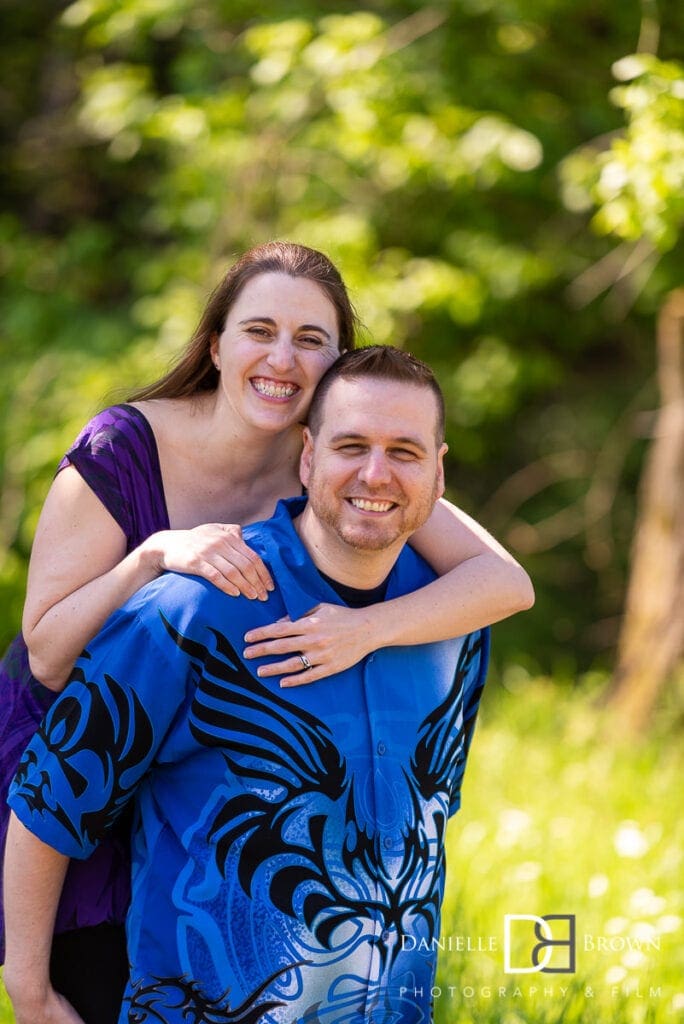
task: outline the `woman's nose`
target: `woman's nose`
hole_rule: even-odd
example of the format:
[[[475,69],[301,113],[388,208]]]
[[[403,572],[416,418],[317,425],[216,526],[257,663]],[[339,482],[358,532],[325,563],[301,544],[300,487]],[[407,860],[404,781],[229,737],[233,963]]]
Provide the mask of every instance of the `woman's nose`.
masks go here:
[[[295,364],[295,350],[291,339],[285,335],[277,338],[269,348],[267,361],[274,371],[282,374],[292,369]]]

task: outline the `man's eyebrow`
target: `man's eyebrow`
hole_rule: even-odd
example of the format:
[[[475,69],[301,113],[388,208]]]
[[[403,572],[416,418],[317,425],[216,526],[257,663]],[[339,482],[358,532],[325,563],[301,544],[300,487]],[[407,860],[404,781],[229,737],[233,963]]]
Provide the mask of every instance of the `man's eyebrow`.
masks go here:
[[[244,326],[251,323],[264,323],[275,328],[276,323],[273,318],[265,316],[255,316],[240,321],[238,326]],[[297,329],[301,331],[314,331],[324,335],[328,340],[332,339],[330,333],[325,329],[319,325],[311,324],[302,324]]]
[[[400,436],[392,438],[389,446],[404,445],[409,445],[416,448],[422,452],[427,454],[427,449],[421,441],[414,437],[408,436]],[[335,444],[345,440],[368,442],[368,436],[360,433],[346,432],[342,431],[332,436],[329,443]]]

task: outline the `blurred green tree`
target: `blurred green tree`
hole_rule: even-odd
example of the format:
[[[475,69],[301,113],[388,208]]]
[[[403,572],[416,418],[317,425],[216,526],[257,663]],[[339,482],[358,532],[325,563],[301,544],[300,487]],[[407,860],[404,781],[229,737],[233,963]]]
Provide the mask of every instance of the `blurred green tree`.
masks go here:
[[[25,565],[38,510],[57,460],[79,427],[114,387],[120,394],[157,374],[193,329],[205,292],[236,252],[271,236],[291,237],[325,249],[341,266],[371,338],[405,345],[436,366],[449,401],[450,494],[527,560],[539,593],[536,611],[496,631],[507,660],[574,679],[578,670],[609,663],[617,633],[642,444],[633,427],[651,397],[652,352],[647,342],[660,295],[677,282],[680,240],[664,255],[632,305],[577,301],[577,289],[613,245],[583,230],[584,207],[567,183],[563,202],[557,180],[558,163],[587,139],[620,131],[621,115],[606,102],[610,67],[637,39],[645,21],[636,3],[598,8],[587,0],[384,0],[330,5],[297,0],[79,0],[40,7],[10,5],[0,49],[4,210],[0,222],[5,279],[2,290],[8,371],[0,385],[2,502],[0,587],[10,610],[3,623],[7,639],[18,622]],[[668,57],[684,39],[684,16],[678,4],[662,5],[662,53]]]
[[[605,146],[593,144],[568,158],[563,169],[570,200],[580,205],[597,207],[592,223],[596,231],[622,240],[603,267],[593,267],[576,286],[577,295],[611,286],[613,305],[630,304],[665,252],[675,248],[684,227],[684,64],[659,61],[652,53],[638,53],[617,61],[612,71],[622,84],[611,92],[614,102],[625,111],[628,126]],[[651,445],[644,469],[630,575],[611,699],[626,728],[632,731],[646,727],[663,686],[672,678],[684,658],[684,393],[684,288],[670,292],[663,304],[658,323],[657,358],[661,406],[654,420]]]

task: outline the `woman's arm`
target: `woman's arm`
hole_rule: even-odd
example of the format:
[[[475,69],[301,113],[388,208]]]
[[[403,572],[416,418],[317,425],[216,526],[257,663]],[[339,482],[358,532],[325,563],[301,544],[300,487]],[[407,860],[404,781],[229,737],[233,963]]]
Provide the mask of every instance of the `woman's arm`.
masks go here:
[[[534,602],[534,591],[528,574],[482,527],[451,503],[440,499],[427,523],[411,539],[411,543],[441,577],[411,594],[359,609],[323,604],[294,623],[286,620],[247,633],[246,658],[290,654],[290,658],[258,668],[259,676],[285,676],[284,686],[308,683],[346,669],[374,650],[387,646],[405,646],[437,641],[465,634],[531,607]],[[313,668],[302,671],[301,652],[305,653]]]
[[[230,594],[265,599],[272,582],[262,560],[243,543],[239,527],[211,523],[191,530],[156,532],[127,556],[124,532],[76,470],[68,466],[56,476],[41,513],[31,556],[22,627],[32,672],[46,687],[61,691],[78,656],[113,611],[142,586],[168,569],[201,575]]]
[[[11,812],[6,844],[4,885],[7,949],[3,979],[14,1008],[17,1024],[83,1024],[80,1017],[66,1000],[52,989],[49,974],[50,956],[55,915],[69,859],[35,837]]]

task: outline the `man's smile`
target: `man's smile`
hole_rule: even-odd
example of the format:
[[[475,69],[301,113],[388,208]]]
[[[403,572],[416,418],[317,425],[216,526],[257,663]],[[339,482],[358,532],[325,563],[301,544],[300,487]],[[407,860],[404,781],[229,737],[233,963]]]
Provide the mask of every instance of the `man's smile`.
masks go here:
[[[385,500],[355,497],[351,497],[346,500],[353,506],[360,511],[372,513],[386,513],[397,507],[397,503],[389,500]]]

